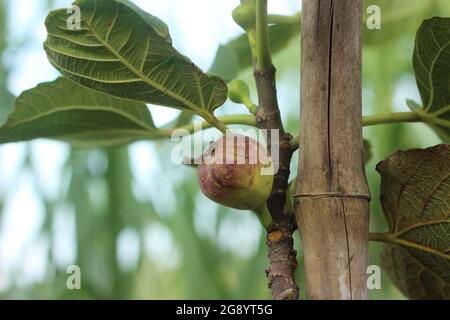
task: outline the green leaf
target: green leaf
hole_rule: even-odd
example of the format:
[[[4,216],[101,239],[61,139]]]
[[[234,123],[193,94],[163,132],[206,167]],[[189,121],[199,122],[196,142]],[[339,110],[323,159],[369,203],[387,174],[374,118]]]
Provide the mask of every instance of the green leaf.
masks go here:
[[[103,147],[123,144],[143,139],[152,139],[161,137],[163,133],[155,127],[149,111],[145,104],[111,96],[88,89],[64,78],[60,78],[52,82],[40,84],[35,88],[24,92],[17,98],[14,110],[4,125],[0,127],[0,143],[24,141],[39,138],[48,138],[60,140],[82,147]]]
[[[423,112],[432,118],[429,122],[445,142],[450,142],[450,18],[442,18],[436,17],[423,22],[417,33],[413,58],[413,64],[417,83],[423,104]]]
[[[238,73],[252,66],[252,55],[247,34],[245,33],[237,37],[226,44],[219,46],[217,53],[209,72],[219,76],[228,82],[238,77]],[[300,15],[289,17],[290,18],[287,23],[270,25],[268,29],[269,31],[270,45],[271,53],[276,54],[286,47],[295,36],[300,34]]]
[[[48,35],[44,47],[51,63],[65,76],[87,87],[120,97],[149,103],[192,111],[200,115],[210,114],[227,100],[227,86],[220,78],[205,74],[187,58],[173,48],[167,27],[161,20],[143,11],[126,0],[79,0],[74,3],[79,6],[82,12],[81,23],[81,30],[68,30],[66,23],[68,16],[65,9],[53,11],[47,16],[46,23]]]
[[[405,37],[413,37],[422,20],[430,16],[431,7],[429,1],[394,0],[364,0],[363,31],[363,39],[364,45],[375,46],[386,45]],[[366,12],[372,6],[378,6],[381,19],[380,29],[369,29],[366,24],[371,23],[374,12]],[[438,0],[441,1],[448,1],[446,0]]]
[[[427,149],[415,149],[407,151],[398,151],[385,160],[378,164],[377,169],[381,175],[381,203],[390,228],[389,243],[384,245],[382,256],[383,263],[395,285],[408,297],[414,299],[450,299],[450,145],[443,144]]]

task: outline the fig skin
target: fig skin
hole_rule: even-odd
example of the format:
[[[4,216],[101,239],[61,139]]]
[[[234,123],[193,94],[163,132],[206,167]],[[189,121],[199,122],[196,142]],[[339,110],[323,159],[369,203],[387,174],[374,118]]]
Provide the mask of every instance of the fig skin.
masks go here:
[[[265,148],[252,138],[240,135],[228,134],[227,135],[212,143],[204,154],[202,163],[198,166],[197,171],[199,184],[202,191],[208,198],[216,202],[225,206],[241,210],[248,210],[259,211],[263,209],[271,192],[274,176],[271,172],[271,161],[267,153]]]

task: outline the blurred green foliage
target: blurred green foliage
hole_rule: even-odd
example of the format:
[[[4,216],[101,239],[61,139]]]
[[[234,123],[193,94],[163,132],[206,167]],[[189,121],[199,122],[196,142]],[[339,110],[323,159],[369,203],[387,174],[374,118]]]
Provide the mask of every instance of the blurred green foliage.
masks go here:
[[[154,149],[158,158],[152,160],[160,170],[158,178],[151,182],[159,192],[170,191],[174,196],[167,208],[161,208],[161,203],[136,195],[130,163],[130,153],[124,148],[91,151],[72,149],[61,174],[67,186],[56,199],[47,198],[44,193],[40,195],[45,208],[45,221],[40,232],[50,239],[50,247],[55,246],[53,236],[55,224],[54,213],[58,206],[65,205],[75,209],[76,229],[76,262],[82,271],[82,290],[70,291],[66,289],[67,271],[56,262],[51,250],[49,250],[46,273],[43,280],[24,287],[19,285],[20,279],[11,279],[11,286],[1,293],[0,298],[65,299],[130,299],[269,299],[264,270],[267,264],[264,236],[256,218],[208,203],[199,192],[194,171],[190,168],[180,168],[169,162],[171,142],[158,142],[147,146]],[[450,3],[446,0],[422,1],[387,1],[375,0],[365,4],[379,4],[382,9],[382,30],[364,31],[365,43],[363,57],[364,97],[364,114],[388,113],[394,110],[407,110],[405,100],[418,91],[413,81],[412,56],[415,32],[423,19],[434,16],[450,16]],[[371,142],[373,157],[366,167],[372,195],[371,231],[384,231],[386,227],[379,202],[379,176],[374,169],[376,163],[396,150],[434,145],[441,141],[427,126],[419,124],[380,125],[365,129],[365,137]],[[286,49],[278,53],[274,60],[278,70],[280,102],[287,129],[294,133],[298,132],[300,42],[298,37],[291,40]],[[174,244],[171,248],[176,252],[165,252],[178,258],[170,267],[145,251],[146,230],[153,225],[169,233]],[[130,270],[120,266],[118,254],[118,238],[124,230],[131,230],[138,235],[139,245],[138,263]],[[221,239],[233,239],[240,224],[255,229],[259,239],[258,246],[247,255],[241,255],[228,248]],[[0,61],[0,120],[13,104],[5,83],[11,70]],[[402,295],[393,286],[383,272],[381,290],[372,290],[372,299],[401,299]],[[6,41],[7,8],[9,1],[1,0],[0,5],[0,55],[9,47]],[[380,244],[371,243],[370,263],[379,265]],[[302,270],[300,243],[296,233],[296,240],[299,263],[297,274],[301,290],[304,276]],[[253,84],[251,71],[247,70],[239,77]],[[209,232],[199,232],[198,219],[207,224]],[[32,161],[28,159],[22,166],[35,172]],[[295,158],[291,167],[294,175],[297,167]],[[149,241],[165,241],[167,237],[153,238]],[[0,194],[0,212],[5,201]],[[184,118],[190,120],[191,114],[184,114]],[[199,215],[199,210],[209,212]],[[96,170],[91,169],[93,160]]]

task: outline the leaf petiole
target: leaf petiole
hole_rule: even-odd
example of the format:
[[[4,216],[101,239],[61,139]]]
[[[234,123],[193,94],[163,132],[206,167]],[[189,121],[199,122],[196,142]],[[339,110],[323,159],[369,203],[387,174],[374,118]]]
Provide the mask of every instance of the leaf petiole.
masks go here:
[[[409,112],[404,112],[392,113],[383,115],[379,115],[363,116],[363,126],[370,126],[374,125],[394,123],[407,122],[418,122],[423,121],[423,117],[420,113],[413,111]]]

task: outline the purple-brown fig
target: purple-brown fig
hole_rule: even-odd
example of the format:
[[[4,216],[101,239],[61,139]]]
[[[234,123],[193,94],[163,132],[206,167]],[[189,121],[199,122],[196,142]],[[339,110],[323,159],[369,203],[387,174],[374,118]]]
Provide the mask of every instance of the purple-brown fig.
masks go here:
[[[274,177],[271,160],[267,153],[266,148],[253,139],[247,136],[232,134],[227,135],[212,143],[208,148],[203,156],[203,160],[197,170],[199,183],[202,191],[207,197],[216,202],[225,206],[237,209],[258,211],[263,209],[271,192]]]

